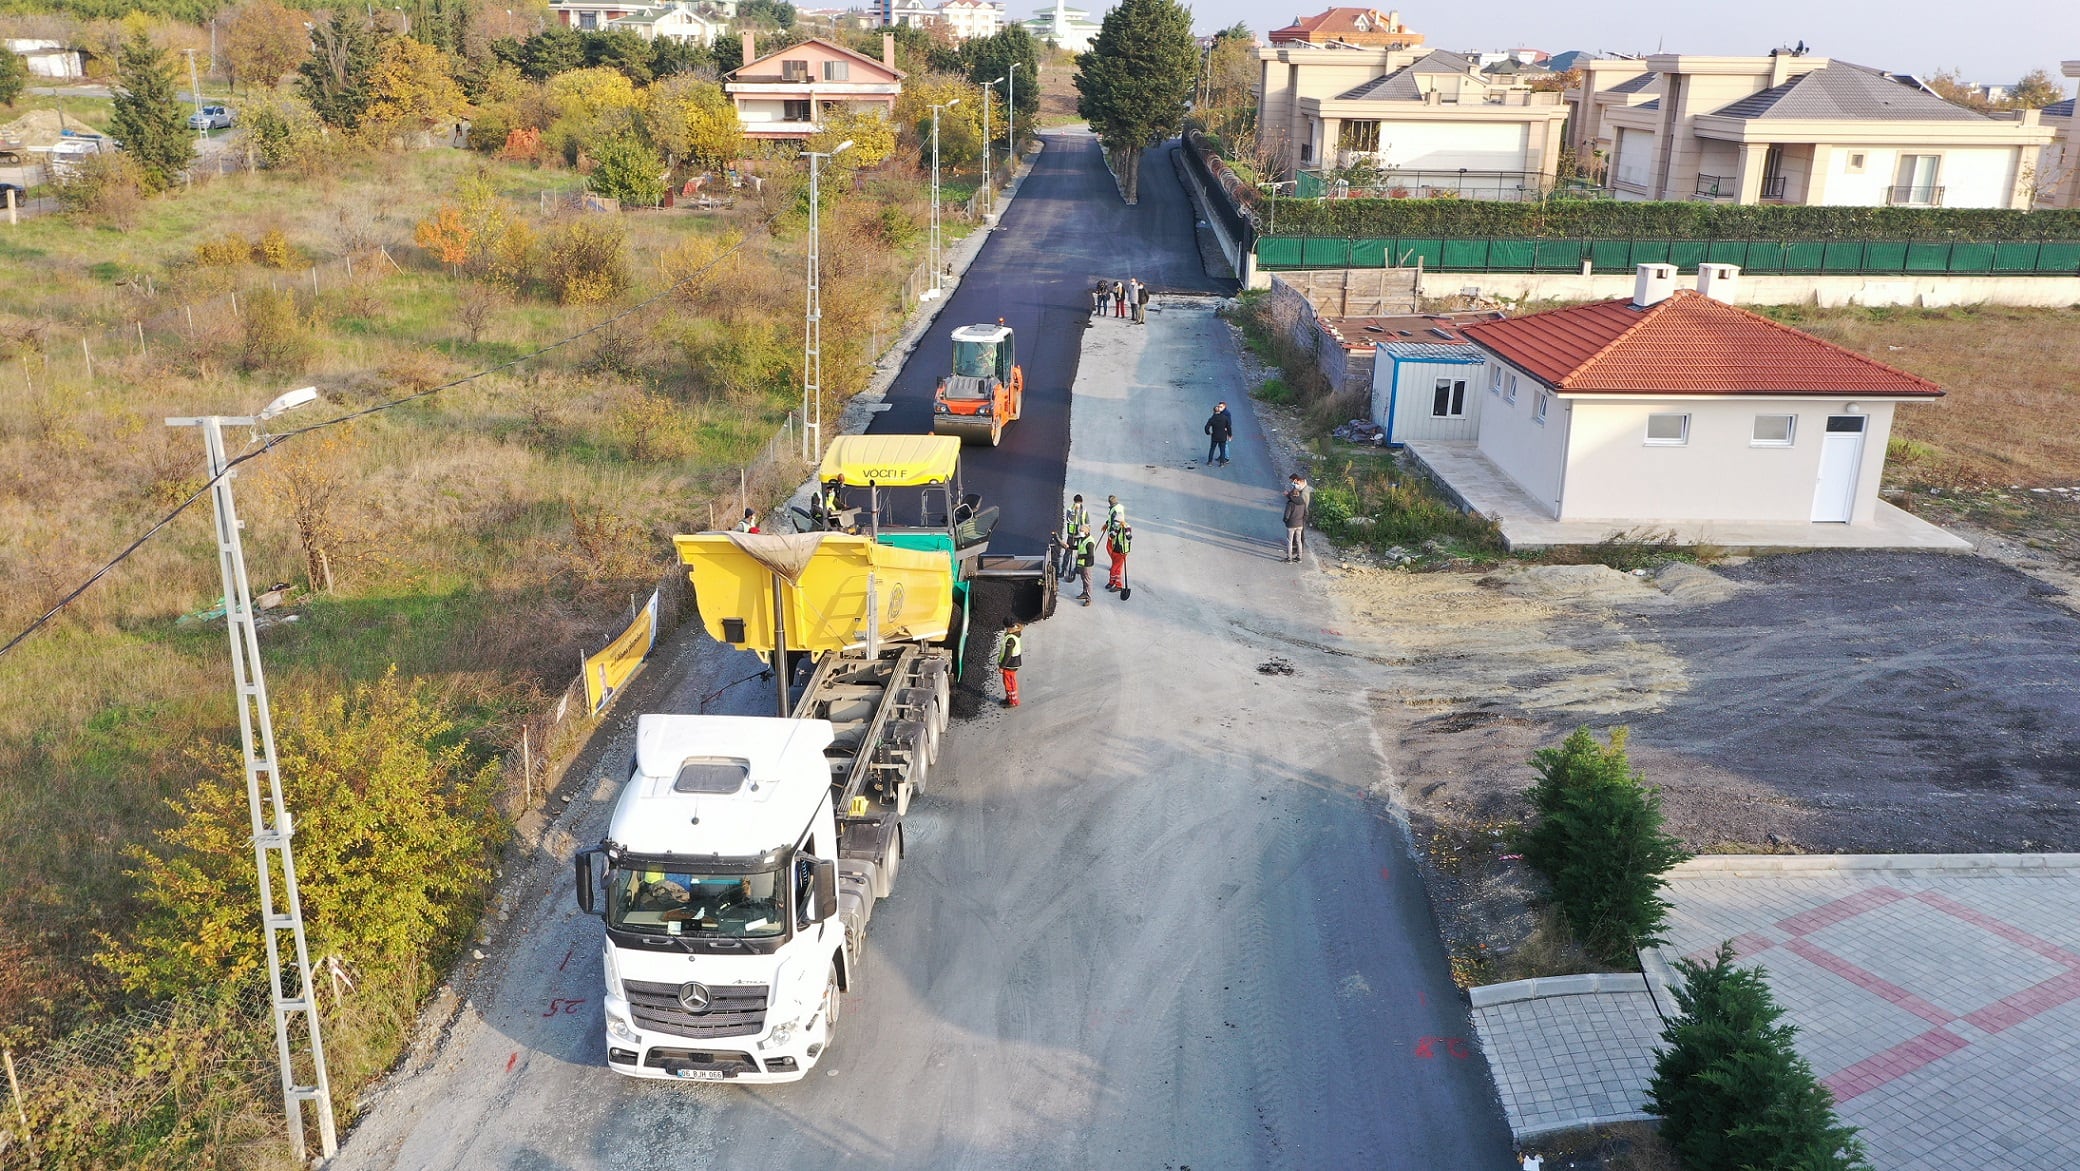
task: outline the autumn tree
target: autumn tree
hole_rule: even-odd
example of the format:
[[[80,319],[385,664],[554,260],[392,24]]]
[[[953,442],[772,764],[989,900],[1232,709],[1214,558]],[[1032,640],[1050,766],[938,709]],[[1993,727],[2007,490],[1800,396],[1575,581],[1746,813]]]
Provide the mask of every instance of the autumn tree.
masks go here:
[[[663,169],[656,151],[633,132],[624,132],[605,138],[590,149],[595,165],[590,178],[590,190],[619,200],[623,205],[637,207],[655,207],[661,204],[664,192]]]
[[[448,70],[449,60],[439,49],[413,38],[391,38],[385,43],[368,77],[368,103],[361,116],[365,123],[423,129],[459,118],[468,108],[467,100]]]
[[[1090,51],[1079,57],[1075,80],[1079,95],[1078,108],[1109,155],[1129,204],[1138,202],[1139,165],[1142,151],[1180,132],[1199,61],[1198,45],[1191,31],[1191,14],[1175,0],[1125,0],[1107,14]]]
[[[1221,137],[1224,146],[1232,146],[1235,137],[1253,129],[1256,116],[1257,59],[1253,36],[1244,25],[1238,23],[1217,33],[1203,61],[1194,113],[1206,130]]]
[[[314,29],[310,53],[298,67],[298,91],[326,125],[349,130],[357,128],[370,99],[369,78],[380,56],[376,35],[361,15],[345,7],[335,9],[330,21]]]
[[[311,37],[303,22],[304,13],[291,11],[274,0],[251,0],[231,15],[224,28],[226,61],[233,81],[243,79],[249,84],[256,81],[273,89],[309,53]]]
[[[114,96],[110,132],[139,166],[147,192],[168,188],[194,160],[193,134],[187,130],[185,109],[177,99],[173,68],[168,55],[141,32],[126,42],[118,58],[118,89]]]
[[[735,108],[718,84],[685,74],[668,77],[649,86],[643,93],[645,126],[652,141],[673,166],[683,161],[716,171],[727,167],[745,152],[745,141]]]
[[[433,253],[444,264],[456,269],[469,260],[475,233],[467,222],[462,209],[451,203],[443,203],[432,215],[415,225],[414,236],[415,243]]]
[[[2062,84],[2046,70],[2038,68],[2024,75],[2014,86],[2004,104],[2014,109],[2038,109],[2059,102],[2063,96]]]
[[[843,154],[826,161],[826,165],[855,168],[876,166],[893,155],[897,145],[895,127],[883,116],[861,111],[833,111],[826,116],[823,130],[807,139],[804,144],[804,150],[827,153],[840,144],[849,140],[854,145]]]

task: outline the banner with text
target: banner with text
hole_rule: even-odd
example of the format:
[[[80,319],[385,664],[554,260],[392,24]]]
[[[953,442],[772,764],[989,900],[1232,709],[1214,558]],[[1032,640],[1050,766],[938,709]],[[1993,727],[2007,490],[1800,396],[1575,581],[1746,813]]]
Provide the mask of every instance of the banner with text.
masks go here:
[[[634,673],[654,647],[657,630],[659,594],[654,592],[627,628],[603,649],[585,659],[583,675],[590,712],[598,715]]]

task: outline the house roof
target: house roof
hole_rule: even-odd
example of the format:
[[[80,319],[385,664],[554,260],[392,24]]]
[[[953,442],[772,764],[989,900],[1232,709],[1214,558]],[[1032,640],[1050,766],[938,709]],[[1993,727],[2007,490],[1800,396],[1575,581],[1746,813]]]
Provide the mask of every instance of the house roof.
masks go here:
[[[1382,100],[1423,101],[1424,88],[1417,79],[1419,75],[1468,74],[1472,68],[1472,60],[1459,54],[1438,49],[1397,70],[1359,85],[1338,95],[1335,100]]]
[[[1474,342],[1554,389],[1565,392],[1700,395],[1843,395],[1932,398],[1943,393],[1935,383],[1685,288],[1643,310],[1622,299],[1467,326],[1464,331]]]
[[[2076,98],[2068,98],[2060,102],[2053,103],[2042,108],[2041,117],[2072,117],[2076,112]]]
[[[1660,75],[1650,70],[1608,88],[1605,92],[1625,94],[1648,92],[1659,92],[1660,84]]]
[[[1466,343],[1392,341],[1377,343],[1379,350],[1397,359],[1476,364],[1484,362],[1477,347]]]
[[[1857,65],[1836,62],[1755,94],[1713,112],[1716,116],[1739,118],[1826,119],[1940,121],[1986,121],[1986,116],[1949,102],[1925,90],[1915,80]]]
[[[1557,72],[1566,72],[1587,61],[1598,59],[1598,55],[1592,51],[1578,50],[1569,50],[1553,55],[1547,62],[1547,66]]]
[[[1420,41],[1415,35],[1397,31],[1388,21],[1388,15],[1375,9],[1359,7],[1333,7],[1311,17],[1296,17],[1291,25],[1270,31],[1267,38],[1273,43],[1289,40],[1305,40],[1313,38],[1335,39],[1354,36],[1405,35]]]
[[[762,56],[723,76],[744,81],[746,75],[759,66],[807,45],[818,45],[900,79],[907,75],[902,71],[892,68],[880,60],[822,38],[809,38]]]

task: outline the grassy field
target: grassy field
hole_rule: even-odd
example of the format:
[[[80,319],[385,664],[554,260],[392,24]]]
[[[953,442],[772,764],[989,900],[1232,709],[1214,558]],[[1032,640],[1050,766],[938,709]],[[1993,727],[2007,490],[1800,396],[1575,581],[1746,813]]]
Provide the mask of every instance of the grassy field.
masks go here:
[[[241,175],[151,200],[124,223],[41,217],[0,235],[0,266],[36,279],[0,282],[0,528],[0,634],[22,628],[204,481],[196,434],[162,425],[168,415],[248,412],[291,386],[316,385],[324,398],[284,422],[311,423],[519,359],[657,296],[655,303],[577,341],[412,405],[291,441],[242,469],[237,483],[253,582],[298,587],[298,620],[262,635],[276,696],[323,696],[397,671],[432,683],[472,749],[487,758],[505,749],[505,728],[561,690],[582,653],[598,647],[669,564],[669,537],[734,510],[739,469],[757,456],[799,394],[802,222],[788,168],[770,164],[766,193],[721,212],[542,213],[541,192],[575,190],[583,178],[435,151],[367,156],[327,176]],[[0,661],[0,684],[18,698],[0,710],[0,1039],[29,1053],[123,999],[93,958],[131,927],[134,851],[173,821],[169,803],[209,773],[208,750],[236,741],[222,625],[180,619],[219,600],[206,500],[123,563],[52,626]],[[873,336],[892,330],[926,210],[917,172],[894,164],[836,185],[824,223],[825,381],[833,405],[865,384]],[[585,223],[620,230],[625,287],[600,304],[560,305],[535,270],[506,291],[417,247],[414,226],[480,180],[495,193],[488,207],[538,238],[537,270]],[[358,1039],[377,1069],[414,997],[404,995]],[[719,256],[705,278],[673,284]]]

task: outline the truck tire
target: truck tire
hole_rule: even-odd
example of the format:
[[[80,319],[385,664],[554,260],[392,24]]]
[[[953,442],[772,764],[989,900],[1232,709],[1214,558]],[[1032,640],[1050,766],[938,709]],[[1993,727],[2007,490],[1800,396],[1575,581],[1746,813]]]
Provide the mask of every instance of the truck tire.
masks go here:
[[[948,669],[937,673],[934,682],[935,700],[933,717],[942,735],[950,725],[951,713],[951,666],[949,662]]]
[[[935,764],[940,751],[941,733],[941,722],[934,704],[934,710],[925,713],[925,717],[921,722],[923,726],[922,751],[926,764]],[[915,787],[921,792],[924,788],[921,773]]]
[[[908,771],[906,775],[904,789],[911,796],[924,792],[927,787],[930,768],[930,759],[921,751],[910,758]]]
[[[899,825],[883,864],[876,868],[875,893],[877,899],[887,898],[892,892],[893,886],[899,873],[903,851],[903,836]]]
[[[833,961],[828,979],[821,1011],[825,1019],[825,1047],[827,1051],[841,1015],[843,994],[837,964]]]

